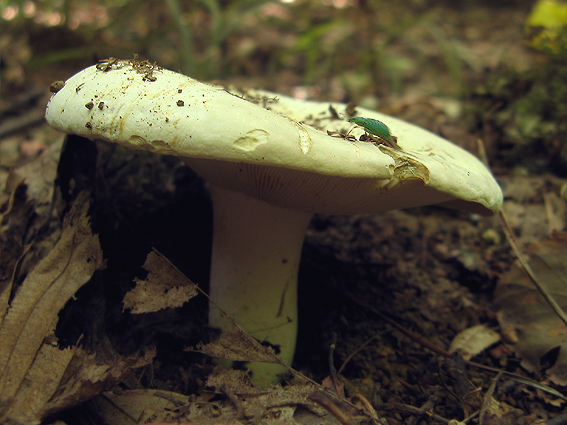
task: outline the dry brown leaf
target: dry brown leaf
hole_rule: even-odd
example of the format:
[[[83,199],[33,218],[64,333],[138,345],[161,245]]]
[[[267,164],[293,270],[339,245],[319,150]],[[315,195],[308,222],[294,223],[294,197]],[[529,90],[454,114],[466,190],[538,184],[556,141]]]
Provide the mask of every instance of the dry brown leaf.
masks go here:
[[[109,425],[135,425],[141,423],[155,423],[164,422],[169,418],[174,418],[177,414],[176,409],[189,403],[189,397],[184,395],[167,391],[145,390],[132,390],[119,393],[109,392],[100,395],[88,402],[87,407],[91,411],[93,416],[101,419],[101,423]]]
[[[25,375],[59,311],[78,289],[90,279],[94,271],[103,267],[102,253],[97,236],[92,235],[87,215],[89,205],[88,194],[84,194],[75,203],[70,213],[66,216],[63,226],[63,232],[60,239],[48,256],[38,263],[16,292],[0,329],[0,394],[8,398],[15,395]]]
[[[0,400],[4,402],[14,401],[14,409],[9,409],[10,416],[15,417],[24,414],[36,419],[42,404],[51,397],[72,352],[48,346],[45,341],[50,340],[58,313],[65,304],[83,284],[89,281],[94,271],[103,268],[104,263],[97,235],[92,234],[87,214],[89,206],[88,193],[83,193],[75,202],[71,210],[65,218],[61,238],[46,257],[37,264],[17,290],[10,304],[0,327]],[[25,410],[21,412],[13,410],[20,407]]]
[[[462,356],[465,360],[469,360],[500,340],[500,335],[496,332],[485,325],[481,324],[468,328],[456,335],[450,345],[449,352],[453,352],[460,348]]]
[[[44,416],[43,413],[50,399],[58,389],[60,380],[74,355],[75,351],[75,347],[71,347],[61,350],[57,345],[43,344],[38,351],[35,359],[28,372],[24,381],[20,387],[10,406],[9,414],[12,419],[17,419],[23,422],[33,422]]]
[[[25,235],[28,223],[34,212],[31,202],[28,201],[25,193],[27,188],[21,182],[16,189],[12,192],[10,197],[6,203],[1,206],[2,213],[0,213],[0,326],[6,314],[13,286],[14,273],[25,249],[24,235]]]
[[[43,408],[41,414],[42,418],[67,408],[75,406],[98,395],[121,382],[131,371],[149,364],[156,355],[156,348],[151,348],[145,353],[136,353],[130,356],[116,356],[112,361],[104,363],[98,362],[96,354],[87,352],[78,346],[61,379],[57,390]]]
[[[49,218],[49,211],[52,207],[53,194],[54,190],[54,182],[56,178],[58,165],[64,140],[62,136],[38,157],[32,161],[16,169],[11,172],[7,186],[10,186],[10,181],[23,182],[27,187],[27,196],[35,205],[36,214],[38,214],[38,221],[42,224]]]
[[[555,314],[517,264],[501,279],[495,292],[495,305],[498,310],[498,319],[502,328],[510,335],[509,340],[518,340],[512,347],[522,359],[522,366],[532,372],[539,372],[546,367],[543,356],[554,348],[557,354],[552,367],[547,371],[554,382],[560,385],[567,385],[567,327]],[[567,310],[567,232],[542,243],[532,245],[528,248],[530,265],[542,285],[551,295],[563,310]]]
[[[552,234],[555,232],[561,232],[566,229],[567,215],[567,202],[554,192],[547,192],[543,194],[543,196],[549,233]]]
[[[239,394],[257,392],[251,379],[249,371],[226,368],[222,366],[216,366],[208,377],[207,380],[206,387],[208,391],[213,391],[219,394],[227,391],[227,390],[235,394]]]
[[[135,279],[136,287],[127,293],[124,298],[123,304],[125,309],[129,309],[135,314],[153,312],[163,309],[179,307],[192,298],[197,295],[196,285],[192,282],[182,273],[168,260],[160,253],[154,250],[148,255],[143,268],[149,272],[146,280]]]
[[[186,349],[186,351],[191,351],[207,355],[215,358],[234,361],[249,361],[270,363],[283,364],[282,360],[277,356],[271,347],[263,346],[255,342],[251,336],[237,326],[233,326],[232,330],[222,333],[218,340],[205,344],[200,344],[196,347]]]
[[[30,273],[18,289],[10,305],[0,330],[0,404],[7,406],[3,416],[19,423],[36,423],[46,416],[76,405],[97,395],[120,382],[131,370],[148,364],[155,355],[155,350],[150,350],[144,355],[136,354],[129,357],[118,356],[109,363],[96,362],[95,355],[88,353],[80,347],[59,348],[54,333],[55,325],[59,311],[81,286],[90,280],[94,272],[105,267],[97,235],[92,234],[87,214],[89,208],[88,193],[82,192],[64,221],[61,237],[48,256],[41,260]]]
[[[0,206],[0,325],[7,310],[8,302],[12,289],[12,283],[23,256],[30,246],[29,240],[33,239],[37,231],[45,226],[51,218],[53,205],[52,201],[58,161],[64,138],[60,138],[38,158],[18,168],[11,170],[4,189],[6,202]]]
[[[562,232],[567,230],[567,205],[560,194],[561,187],[565,181],[549,175],[544,175],[537,178],[515,176],[511,178],[503,178],[501,182],[503,186],[506,199],[503,206],[503,210],[510,225],[514,229],[516,242],[521,246],[529,243],[538,243],[556,232]]]
[[[542,218],[546,216],[545,206],[541,204],[521,204],[511,200],[506,200],[503,206],[503,210],[506,216],[516,233],[515,237],[518,244],[522,246],[531,243],[536,243],[542,240],[548,236],[548,226]]]

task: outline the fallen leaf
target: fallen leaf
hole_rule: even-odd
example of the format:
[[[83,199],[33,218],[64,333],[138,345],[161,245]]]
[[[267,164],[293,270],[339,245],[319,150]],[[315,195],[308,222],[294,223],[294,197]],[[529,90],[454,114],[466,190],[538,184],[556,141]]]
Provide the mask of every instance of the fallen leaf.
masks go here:
[[[65,218],[61,238],[48,255],[36,265],[18,289],[10,305],[0,328],[0,393],[4,399],[8,399],[16,395],[45,337],[51,330],[52,324],[57,317],[58,312],[83,284],[89,281],[94,271],[103,268],[102,253],[97,236],[92,234],[87,215],[89,206],[88,194],[84,194],[76,200],[71,211]]]
[[[26,195],[29,201],[33,203],[36,215],[33,226],[39,228],[45,225],[51,217],[53,205],[54,182],[57,176],[57,169],[63,145],[64,139],[61,138],[55,142],[37,158],[24,165],[13,170],[10,174],[7,186],[13,186],[22,182],[26,185],[27,189]]]
[[[156,353],[156,348],[150,348],[144,353],[136,353],[129,356],[116,356],[113,360],[103,363],[97,360],[97,355],[86,351],[79,346],[75,351],[73,356],[60,380],[57,390],[41,410],[41,417],[45,417],[79,404],[92,398],[117,385],[129,374],[134,370],[150,364]]]
[[[39,157],[24,165],[10,171],[4,192],[4,201],[0,208],[0,325],[7,309],[12,290],[12,282],[17,276],[17,272],[21,272],[25,275],[27,270],[21,270],[24,251],[27,265],[33,266],[35,262],[29,260],[32,255],[26,255],[38,231],[47,227],[53,215],[53,205],[54,181],[56,177],[58,160],[63,142],[63,137]]]
[[[192,282],[161,254],[154,250],[148,255],[143,268],[149,272],[146,280],[135,279],[136,287],[127,293],[124,298],[123,305],[125,309],[129,309],[135,314],[154,312],[162,309],[179,307],[189,300],[197,295],[196,285]]]
[[[205,344],[200,343],[197,347],[185,349],[191,351],[207,355],[215,358],[234,361],[250,361],[270,363],[283,364],[282,360],[277,356],[271,347],[263,346],[258,343],[249,335],[239,327],[235,326],[229,331],[222,333],[218,340]]]
[[[87,407],[93,416],[100,419],[100,422],[108,425],[135,425],[141,423],[158,423],[173,419],[178,415],[176,409],[189,403],[189,397],[184,395],[167,391],[158,391],[157,390],[129,390],[118,393],[110,392],[106,392],[100,395],[88,402]]]
[[[90,205],[88,192],[82,192],[73,204],[71,210],[65,217],[60,238],[47,256],[37,263],[15,292],[0,327],[0,404],[7,407],[3,413],[8,420],[23,423],[36,423],[46,416],[75,405],[107,389],[121,380],[131,369],[149,362],[155,353],[149,352],[145,356],[135,355],[127,358],[118,356],[111,364],[100,364],[95,361],[95,355],[86,353],[83,349],[77,347],[59,348],[54,332],[59,312],[76,291],[90,280],[95,271],[104,268],[104,260],[97,235],[92,234],[87,213]]]
[[[222,366],[216,366],[208,377],[207,379],[206,386],[207,390],[216,392],[216,393],[221,394],[227,390],[235,394],[237,394],[257,392],[251,379],[249,371],[226,368]]]
[[[13,283],[17,267],[26,248],[24,240],[28,223],[34,213],[32,204],[28,200],[26,196],[26,188],[24,184],[20,184],[11,194],[8,200],[2,206],[2,213],[0,213],[0,325],[1,325],[7,311],[9,300],[12,294]]]
[[[495,307],[499,310],[497,316],[502,327],[518,341],[511,346],[522,359],[522,364],[528,371],[538,373],[546,369],[552,381],[560,385],[567,385],[567,327],[556,315],[519,266],[515,265],[500,281],[495,292]],[[530,245],[528,249],[529,263],[538,279],[563,310],[567,310],[567,238],[567,232],[541,243]],[[541,364],[545,354],[555,346],[558,354],[552,366]]]
[[[481,324],[464,330],[457,335],[455,337],[450,345],[449,353],[460,349],[463,357],[465,360],[469,360],[500,340],[500,335],[496,332],[485,325]]]

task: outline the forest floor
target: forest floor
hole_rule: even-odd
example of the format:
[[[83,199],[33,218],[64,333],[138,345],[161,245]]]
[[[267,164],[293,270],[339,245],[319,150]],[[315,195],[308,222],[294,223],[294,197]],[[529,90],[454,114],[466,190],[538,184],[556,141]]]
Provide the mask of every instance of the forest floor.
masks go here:
[[[299,338],[293,368],[302,375],[288,376],[282,388],[256,390],[242,371],[224,371],[214,367],[210,357],[187,350],[211,339],[207,321],[208,300],[201,294],[179,307],[137,315],[123,309],[123,296],[148,274],[143,267],[149,253],[156,249],[192,282],[207,290],[213,216],[205,182],[176,158],[119,148],[64,135],[48,127],[43,118],[51,82],[65,79],[89,63],[74,60],[21,72],[4,61],[21,81],[2,86],[0,138],[0,301],[5,308],[26,310],[27,325],[18,328],[22,335],[9,337],[14,349],[2,358],[0,388],[8,388],[19,367],[24,369],[22,386],[14,390],[17,400],[0,399],[0,419],[25,422],[40,418],[76,423],[361,423],[448,423],[453,419],[475,424],[479,415],[489,425],[546,423],[565,410],[567,398],[567,331],[527,277],[512,247],[501,215],[488,217],[428,207],[368,216],[315,216],[307,232],[299,274]],[[549,68],[545,55],[526,46],[523,26],[528,8],[471,6],[463,13],[441,4],[436,12],[451,34],[458,34],[457,48],[468,64],[460,82],[469,95],[456,98],[427,95],[442,77],[427,68],[419,78],[409,79],[401,92],[387,93],[375,104],[366,96],[360,103],[425,127],[479,155],[479,139],[505,195],[503,212],[515,237],[515,244],[528,260],[536,278],[564,308],[567,304],[567,155],[562,141],[541,137],[514,144],[512,124],[494,117],[518,100],[515,93],[538,84],[536,69]],[[269,81],[247,77],[226,78],[223,83],[266,87],[291,95],[301,78],[284,72]],[[442,51],[432,52],[431,39],[421,37],[418,25],[406,35],[431,63],[445,59]],[[318,95],[326,100],[343,100],[330,89]],[[7,326],[10,316],[2,314],[0,325]],[[25,341],[40,340],[35,350]],[[50,301],[39,301],[52,290]],[[36,364],[41,357],[50,367]],[[33,293],[41,286],[46,294]]]

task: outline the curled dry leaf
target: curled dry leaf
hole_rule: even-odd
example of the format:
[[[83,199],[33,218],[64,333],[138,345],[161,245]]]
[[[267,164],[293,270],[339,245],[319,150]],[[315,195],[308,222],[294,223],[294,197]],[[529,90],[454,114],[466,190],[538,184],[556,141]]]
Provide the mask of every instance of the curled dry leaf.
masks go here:
[[[31,223],[36,227],[44,226],[52,213],[53,203],[54,182],[56,178],[58,166],[64,139],[62,137],[56,141],[36,159],[10,172],[9,180],[7,184],[7,189],[11,186],[14,188],[23,182],[26,186],[26,195],[28,199],[33,205],[37,216],[36,223]]]
[[[2,401],[18,400],[14,407],[21,405],[26,408],[22,411],[10,409],[10,414],[16,417],[41,415],[42,403],[48,400],[56,390],[60,376],[53,376],[58,373],[56,363],[60,362],[63,369],[73,353],[66,350],[59,352],[44,346],[46,337],[53,333],[53,324],[59,312],[80,287],[90,280],[95,270],[102,269],[104,264],[98,236],[92,234],[87,214],[89,206],[88,194],[83,193],[76,201],[64,220],[63,229],[60,239],[47,256],[36,265],[18,289],[9,305],[0,329],[0,392]],[[34,394],[29,387],[37,385],[35,397],[24,401],[20,393]],[[51,385],[45,386],[37,378],[43,374],[50,376]],[[51,357],[53,361],[46,361],[44,356]],[[30,372],[35,379],[29,378]]]
[[[161,254],[154,250],[149,254],[143,267],[149,272],[146,280],[135,279],[136,287],[127,293],[124,299],[123,304],[125,309],[129,309],[135,314],[153,312],[163,309],[179,307],[192,298],[197,295],[196,285],[192,282]]]
[[[11,294],[15,271],[16,271],[21,260],[22,254],[27,250],[24,241],[29,222],[34,213],[33,208],[26,196],[26,186],[21,182],[12,192],[8,199],[1,205],[0,222],[0,325],[2,324]]]

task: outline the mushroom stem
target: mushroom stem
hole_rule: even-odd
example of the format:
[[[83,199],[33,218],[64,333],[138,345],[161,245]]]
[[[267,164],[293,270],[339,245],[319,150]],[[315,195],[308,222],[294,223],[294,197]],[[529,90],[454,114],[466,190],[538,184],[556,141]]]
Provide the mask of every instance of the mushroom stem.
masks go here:
[[[278,207],[239,193],[211,186],[213,206],[213,237],[210,282],[210,296],[246,331],[261,342],[265,341],[280,348],[279,356],[287,364],[291,364],[295,350],[297,330],[297,277],[303,241],[307,227],[312,217],[311,213]],[[265,363],[251,362],[246,365],[253,373],[253,379],[259,385],[278,383],[277,373],[285,371],[280,365]],[[224,331],[231,329],[232,323],[215,306],[210,305],[209,324]]]

